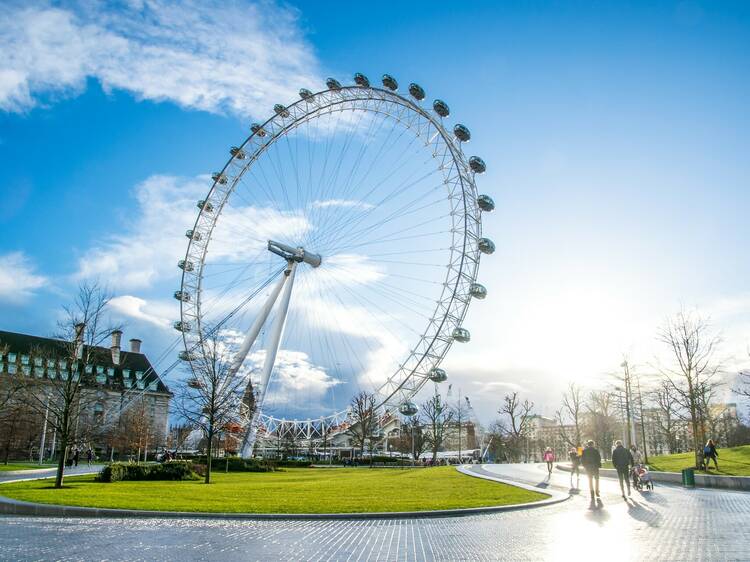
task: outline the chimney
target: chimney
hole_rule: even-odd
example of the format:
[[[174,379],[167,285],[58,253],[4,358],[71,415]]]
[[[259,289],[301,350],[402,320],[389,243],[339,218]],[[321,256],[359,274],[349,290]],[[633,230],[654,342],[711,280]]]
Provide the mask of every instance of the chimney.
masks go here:
[[[136,338],[128,340],[130,341],[130,352],[133,353],[141,353],[140,349],[142,341],[139,339],[134,339]]]
[[[83,355],[83,343],[84,337],[85,323],[77,323],[75,326],[75,354],[77,359],[82,359]]]
[[[111,333],[112,341],[111,348],[112,360],[115,366],[119,366],[120,362],[121,339],[122,333],[120,330],[115,330]]]

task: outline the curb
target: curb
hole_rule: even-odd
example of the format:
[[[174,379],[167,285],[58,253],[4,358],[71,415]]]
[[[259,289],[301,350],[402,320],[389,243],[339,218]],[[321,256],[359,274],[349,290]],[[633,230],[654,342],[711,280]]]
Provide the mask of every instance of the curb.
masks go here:
[[[167,511],[136,510],[71,506],[28,502],[0,496],[0,515],[11,515],[57,517],[104,518],[158,518],[181,519],[229,519],[252,520],[356,520],[379,519],[414,519],[448,517],[459,517],[543,507],[569,499],[558,492],[551,493],[549,491],[487,475],[473,473],[462,466],[456,469],[464,475],[486,479],[545,494],[554,497],[544,500],[522,504],[470,508],[421,511],[362,513],[296,514],[211,513]]]

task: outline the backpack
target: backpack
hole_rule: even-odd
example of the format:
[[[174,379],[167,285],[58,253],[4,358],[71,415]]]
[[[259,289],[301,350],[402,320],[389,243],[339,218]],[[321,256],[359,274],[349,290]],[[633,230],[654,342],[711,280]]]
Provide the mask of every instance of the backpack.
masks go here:
[[[711,454],[711,450],[710,446],[706,445],[703,450],[704,456],[707,456]]]

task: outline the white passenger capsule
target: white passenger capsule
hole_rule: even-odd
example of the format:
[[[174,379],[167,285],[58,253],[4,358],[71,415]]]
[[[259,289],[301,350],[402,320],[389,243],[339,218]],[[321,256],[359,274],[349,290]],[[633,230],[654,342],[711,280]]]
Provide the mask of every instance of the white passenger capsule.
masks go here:
[[[452,336],[454,340],[463,343],[469,342],[471,338],[470,333],[467,329],[459,327],[454,329]]]

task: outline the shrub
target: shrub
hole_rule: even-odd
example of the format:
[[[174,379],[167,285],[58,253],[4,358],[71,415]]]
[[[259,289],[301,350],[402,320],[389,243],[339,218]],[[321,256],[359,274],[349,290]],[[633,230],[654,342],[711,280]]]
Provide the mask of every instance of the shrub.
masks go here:
[[[104,467],[97,476],[97,480],[101,482],[107,482],[147,480],[171,480],[175,481],[184,480],[193,480],[198,478],[190,461],[172,461],[161,464],[148,465],[131,463],[112,463]]]
[[[216,458],[212,459],[212,470],[220,472],[226,470],[233,472],[272,472],[276,470],[276,465],[273,461],[269,461],[262,459],[243,459],[240,457],[226,457],[224,458]],[[199,456],[194,459],[200,466],[205,467],[206,461],[206,456]]]
[[[306,460],[283,460],[277,461],[276,465],[280,467],[293,468],[308,468],[313,464],[312,461]]]

